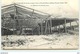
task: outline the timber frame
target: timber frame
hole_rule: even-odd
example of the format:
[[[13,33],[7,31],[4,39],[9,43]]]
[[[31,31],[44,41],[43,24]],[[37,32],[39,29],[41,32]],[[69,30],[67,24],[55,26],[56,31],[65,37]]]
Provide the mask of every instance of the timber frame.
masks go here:
[[[14,34],[19,35],[24,35],[22,34],[28,35],[22,30],[24,29],[25,31],[28,27],[31,31],[30,30],[31,35],[37,34],[35,35],[43,35],[52,34],[53,32],[52,27],[57,30],[58,30],[59,34],[61,32],[61,28],[60,25],[63,25],[62,31],[63,29],[66,34],[68,28],[71,28],[72,30],[71,22],[75,21],[77,24],[78,25],[77,21],[79,20],[77,19],[75,19],[71,18],[73,19],[69,18],[52,18],[50,14],[46,13],[33,9],[23,6],[16,4],[10,4],[12,5],[7,5],[2,7],[2,19],[1,17],[2,23],[2,28],[9,30],[13,29],[13,34],[16,35]],[[26,21],[31,20],[33,21],[36,23],[37,26],[33,26],[36,25],[34,24],[29,21],[29,22]],[[68,23],[70,23],[70,27],[66,27],[67,22]],[[23,27],[24,22],[23,24],[24,20],[26,24],[26,22],[28,23],[24,26]],[[40,22],[36,22],[34,21],[38,20],[36,19],[40,20]],[[9,25],[7,26],[4,26],[7,24],[9,23]],[[9,26],[13,27],[12,28],[8,27]],[[12,9],[13,10],[8,10],[8,9]],[[10,22],[11,23],[13,24],[11,26]],[[40,13],[36,13],[36,11],[38,12]],[[5,14],[9,14],[9,16],[7,15]],[[28,9],[31,11],[26,10]],[[30,27],[26,26],[29,25]],[[23,10],[23,13],[20,13],[22,12]],[[12,20],[14,22],[11,22]],[[39,14],[42,13],[41,15]],[[21,25],[19,24],[22,23]],[[21,8],[21,12],[20,11]],[[31,25],[28,24],[30,24],[31,23]],[[6,22],[8,23],[5,23]]]

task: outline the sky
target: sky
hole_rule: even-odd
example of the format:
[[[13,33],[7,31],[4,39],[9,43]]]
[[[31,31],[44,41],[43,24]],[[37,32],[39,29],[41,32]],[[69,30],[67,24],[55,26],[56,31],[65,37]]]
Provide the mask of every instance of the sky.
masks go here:
[[[79,5],[78,5],[79,3],[78,0],[2,0],[2,7],[4,5],[12,4],[12,3],[20,3],[20,5],[26,6],[26,7],[29,7],[43,12],[48,13],[54,16],[55,17],[59,16],[59,17],[78,18],[79,16],[78,15],[80,14],[78,12],[80,11],[78,9],[79,9]],[[37,6],[35,6],[33,4],[27,4],[27,3],[31,3],[34,2],[35,3],[35,2],[38,2],[39,3],[39,2],[53,2],[54,3],[54,2],[67,2],[66,4],[49,4],[47,6],[44,6],[45,4],[37,4]],[[43,5],[43,6],[40,6]],[[24,3],[24,4],[23,4]],[[25,3],[26,3],[26,4]]]

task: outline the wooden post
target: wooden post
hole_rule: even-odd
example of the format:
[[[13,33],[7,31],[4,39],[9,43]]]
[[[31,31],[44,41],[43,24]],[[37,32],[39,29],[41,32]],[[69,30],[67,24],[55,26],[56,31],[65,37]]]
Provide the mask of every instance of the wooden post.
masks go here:
[[[71,25],[71,21],[70,24],[70,29],[72,29]]]
[[[17,13],[16,6],[14,3],[14,21],[16,21],[15,17]],[[16,24],[14,22],[14,29],[16,29]],[[15,35],[15,30],[13,30],[13,31]]]
[[[18,13],[17,9],[16,4],[14,4],[15,8],[15,17],[16,15],[15,19],[16,17],[15,22],[16,20],[15,28],[16,28],[15,32],[17,35],[17,31],[18,27],[17,29],[18,23]]]
[[[20,34],[18,35],[23,35],[24,34],[25,36],[25,30],[24,32],[25,28],[26,27],[21,26],[20,29]]]
[[[42,22],[41,24],[41,35],[42,33]]]
[[[64,20],[64,32],[66,33],[67,32],[66,25],[66,17]]]
[[[43,34],[43,23],[41,21],[41,34]],[[42,21],[43,21],[43,20],[42,19]]]
[[[14,22],[13,28],[13,36],[15,33],[15,24]],[[15,14],[14,16],[14,20],[15,22]]]
[[[56,31],[57,30],[57,26],[55,26]]]
[[[45,30],[45,34],[46,34],[48,33],[47,29],[48,31],[48,20],[46,20]],[[50,15],[48,15],[48,17],[46,19],[52,16]]]
[[[52,20],[50,18],[50,32],[52,35],[52,29],[51,31],[52,25]]]
[[[45,34],[47,34],[47,19],[45,22]]]
[[[39,29],[38,30],[40,36],[40,26],[38,26]]]
[[[49,34],[51,34],[51,20],[49,20]]]
[[[33,34],[33,30],[35,29],[32,29],[32,36]]]
[[[33,9],[31,17],[31,19],[34,13],[34,9]],[[35,29],[32,29],[32,36],[33,34],[33,30]]]
[[[60,24],[59,26],[58,30],[59,28],[59,34],[60,32]]]
[[[25,25],[25,29],[26,31],[26,27]],[[25,36],[26,34],[24,30]]]
[[[47,28],[48,26],[48,31],[47,31],[49,35],[50,31],[50,25],[48,20],[47,24],[48,24]]]

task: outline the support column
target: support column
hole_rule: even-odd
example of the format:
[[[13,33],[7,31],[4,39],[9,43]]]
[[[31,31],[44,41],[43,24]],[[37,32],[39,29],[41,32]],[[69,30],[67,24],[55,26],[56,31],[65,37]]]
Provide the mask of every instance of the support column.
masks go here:
[[[56,31],[57,30],[57,26],[55,26]]]
[[[48,34],[50,34],[50,22],[48,21],[47,25],[48,23]]]
[[[51,31],[52,24],[52,20],[50,18],[50,32],[52,35],[52,29]]]
[[[17,14],[17,11],[16,4],[14,4],[14,21],[17,21],[17,19],[15,19]],[[13,34],[14,32],[14,35],[16,31],[15,30],[16,28],[17,30],[16,25],[14,22]]]
[[[13,36],[15,33],[15,22],[13,25]],[[14,16],[14,22],[15,20],[15,14]]]
[[[43,34],[43,23],[41,21],[41,34]],[[42,19],[42,21],[43,21],[43,20]]]
[[[33,30],[35,29],[32,29],[32,36],[33,34]]]
[[[64,20],[64,32],[66,33],[67,32],[66,25],[66,17]]]
[[[40,36],[40,26],[37,28],[39,28],[38,31]]]
[[[72,29],[71,25],[71,21],[70,24],[70,29]]]
[[[45,34],[47,34],[47,19],[45,22]]]
[[[59,26],[59,34],[60,32],[60,24]]]

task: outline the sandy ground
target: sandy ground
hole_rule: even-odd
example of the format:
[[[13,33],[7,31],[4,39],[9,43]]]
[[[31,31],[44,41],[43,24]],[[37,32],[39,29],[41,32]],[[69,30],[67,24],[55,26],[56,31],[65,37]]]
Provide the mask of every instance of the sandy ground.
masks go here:
[[[56,34],[46,35],[24,35],[20,36],[14,35],[10,35],[6,37],[7,36],[2,36],[2,41],[3,45],[2,43],[2,49],[78,49],[78,44],[79,46],[78,39],[79,41],[78,37],[79,39],[79,35],[73,34],[75,35],[64,33],[60,34],[54,33]],[[3,46],[4,45],[6,46]]]

